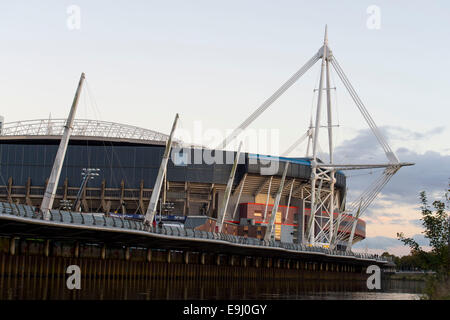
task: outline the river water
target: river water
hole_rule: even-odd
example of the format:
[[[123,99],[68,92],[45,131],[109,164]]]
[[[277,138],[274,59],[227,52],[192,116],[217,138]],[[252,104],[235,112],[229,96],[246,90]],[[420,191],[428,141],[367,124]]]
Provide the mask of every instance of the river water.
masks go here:
[[[334,281],[251,281],[247,280],[239,281],[215,281],[173,280],[169,281],[159,280],[143,281],[111,280],[82,280],[80,290],[68,290],[64,278],[58,278],[51,281],[44,279],[17,279],[9,278],[4,281],[0,289],[0,300],[152,300],[156,299],[161,300],[275,300],[283,299],[294,300],[415,300],[421,299],[424,281],[398,280],[382,280],[381,290],[368,290],[364,281],[356,282]]]

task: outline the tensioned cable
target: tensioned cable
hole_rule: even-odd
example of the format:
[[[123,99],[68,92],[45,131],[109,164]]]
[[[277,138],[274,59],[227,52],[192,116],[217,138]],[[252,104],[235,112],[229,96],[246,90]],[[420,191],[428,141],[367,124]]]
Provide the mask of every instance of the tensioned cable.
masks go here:
[[[319,53],[316,53],[308,62],[295,73],[291,77],[291,78],[287,81],[259,107],[227,137],[223,141],[216,149],[223,149],[246,128],[269,107],[288,89],[305,73],[319,60]]]
[[[332,87],[334,87],[335,88],[333,97],[334,97],[333,105],[335,106],[337,122],[337,128],[339,129],[340,127],[339,107],[338,103],[337,92],[337,87],[332,68],[328,68],[330,69],[329,75],[330,74],[331,83]],[[335,146],[339,145],[341,131],[339,130],[335,130],[338,132],[334,136],[335,140],[333,148],[333,152],[335,148]]]
[[[310,123],[307,124],[307,128],[306,133],[305,133],[292,144],[282,155],[283,156],[287,156],[301,145],[306,138],[310,139],[309,138],[308,135],[309,131],[311,128],[312,118],[314,106],[315,104],[317,87],[318,81],[319,83],[320,72],[318,72],[316,76],[315,84],[313,90],[311,105],[310,112],[310,119],[311,117]]]
[[[86,139],[86,150],[87,164],[87,168],[91,168],[91,159],[89,149],[89,139]],[[83,95],[84,99],[85,109],[86,117],[87,119],[88,109],[91,105],[87,103],[88,98],[88,94],[85,94]],[[87,197],[88,190],[87,190],[89,182],[90,177],[85,178],[87,179],[85,187],[84,193]],[[92,199],[87,203],[89,204],[89,208],[92,208]],[[86,86],[87,88],[87,83]]]
[[[104,140],[102,140],[103,149],[105,150],[106,158],[109,163],[110,177],[113,184],[119,185],[121,182],[117,181],[115,176],[113,173],[113,164],[114,156],[117,160],[118,164],[118,168],[122,174],[123,179],[126,185],[130,185],[129,180],[126,175],[124,170],[117,152],[112,142],[109,147],[111,151],[111,159],[108,153],[108,149]],[[89,105],[94,112],[94,117],[100,116],[100,110],[95,99],[95,97],[88,83],[87,84],[87,91],[90,103]],[[138,209],[139,207],[139,202],[136,200],[132,200]],[[122,204],[120,202],[118,208],[117,206],[116,210],[120,210]],[[95,120],[99,120],[98,118]],[[86,142],[88,143],[88,139]]]
[[[87,95],[89,96],[89,100],[91,101],[93,108],[94,113],[94,117],[98,120],[102,119],[101,115],[101,111],[99,108],[96,100],[89,83],[86,78],[85,82],[86,80]]]
[[[332,60],[331,58],[331,62],[338,75],[352,98],[365,119],[372,131],[375,136],[385,152],[388,160],[398,162],[398,160],[394,153],[384,138],[370,115],[353,87],[343,71],[334,55]]]
[[[6,182],[2,174],[1,175],[1,170],[0,172],[0,177],[2,180],[4,184],[7,196],[8,196],[8,198],[12,199],[11,193],[9,192],[7,183]],[[0,168],[1,169],[1,166]]]
[[[370,169],[370,172],[358,174],[350,175],[346,175],[346,179],[360,176],[371,175],[378,172],[385,170],[386,169],[383,168],[379,169]]]
[[[382,174],[379,179],[374,182],[371,186],[371,187],[367,189],[366,190],[363,194],[358,197],[358,199],[354,200],[351,204],[348,211],[351,212],[352,212],[359,206],[359,202],[363,199],[368,199],[369,196],[375,191],[370,188],[373,188],[377,188],[379,184],[381,184],[383,180],[387,177],[386,176],[390,174],[389,172],[385,171],[386,172]]]
[[[384,139],[379,133],[375,124],[373,120],[368,113],[367,109],[365,107],[354,89],[343,71],[335,57],[332,58],[332,64],[341,80],[349,92],[352,98],[356,104],[365,119],[368,123],[370,128],[373,130],[375,135],[379,141],[385,151],[391,151],[390,148],[384,140]]]
[[[393,171],[389,171],[384,174],[376,181],[372,184],[373,188],[368,194],[367,191],[363,198],[363,196],[361,196],[351,204],[351,208],[346,212],[353,212],[358,204],[359,200],[361,204],[359,217],[361,217],[368,206],[381,190],[384,186],[390,179],[394,175],[396,171]],[[352,223],[343,228],[342,232],[348,232],[352,227]],[[340,240],[343,236],[341,233]]]
[[[345,210],[346,213],[353,212],[359,206],[360,213],[358,219],[362,216],[365,210],[368,206],[381,190],[384,186],[390,179],[396,171],[390,171],[385,174],[381,175],[376,181],[375,180],[369,188],[350,205],[350,209]],[[349,236],[346,234],[352,229],[353,225],[350,220],[337,234],[334,241],[340,241]],[[333,228],[339,228],[341,221],[337,219],[333,221]],[[364,204],[361,203],[364,201]]]

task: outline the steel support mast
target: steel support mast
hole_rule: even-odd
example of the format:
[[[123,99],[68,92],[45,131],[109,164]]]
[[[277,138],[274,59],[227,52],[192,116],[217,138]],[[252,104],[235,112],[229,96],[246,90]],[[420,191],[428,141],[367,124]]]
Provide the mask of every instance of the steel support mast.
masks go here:
[[[294,74],[271,96],[256,110],[244,121],[227,137],[223,141],[216,149],[225,149],[228,144],[233,140],[241,133],[257,118],[268,108],[284,93],[304,74],[320,59],[320,49],[311,59]]]
[[[228,205],[230,196],[231,195],[232,187],[239,160],[240,153],[241,149],[243,143],[241,141],[237,152],[235,158],[231,171],[227,184],[223,199],[222,206],[220,209],[218,216],[217,223],[217,230],[219,233],[222,232],[224,220],[226,215]]]
[[[306,230],[302,227],[302,241],[311,245],[319,244],[334,249],[338,243],[346,245],[350,251],[358,219],[393,175],[403,166],[413,165],[410,163],[401,163],[383,136],[339,64],[328,45],[327,27],[325,27],[325,33],[323,45],[311,59],[271,96],[227,137],[218,148],[224,148],[257,118],[318,61],[321,60],[320,78],[315,123],[311,120],[308,131],[288,148],[283,155],[287,155],[306,139],[308,139],[306,156],[311,159],[311,175],[310,182],[301,187],[304,209],[307,204],[311,210],[310,217],[307,223]],[[334,164],[333,127],[333,115],[331,103],[330,70],[330,65],[332,66],[385,153],[388,163],[376,164]],[[353,203],[349,207],[344,206],[346,193],[342,196],[335,187],[337,170],[373,169],[374,168],[386,168],[381,177],[373,184]],[[328,139],[329,162],[325,163],[318,159],[319,133],[321,126],[322,103],[324,90],[326,90]],[[352,222],[339,230],[344,214],[353,218]],[[334,212],[338,208],[338,217],[334,220]],[[265,217],[267,212],[268,198],[266,204]],[[310,145],[312,149],[312,155],[310,155]],[[303,190],[307,196],[303,198]]]
[[[162,184],[167,171],[167,166],[170,155],[172,144],[173,137],[179,117],[180,115],[176,114],[171,131],[170,135],[166,143],[165,151],[163,156],[153,190],[151,196],[149,204],[144,220],[144,224],[151,225],[154,219],[157,209],[157,205],[160,195]]]
[[[52,208],[64,160],[67,149],[68,144],[71,134],[73,128],[73,124],[82,88],[85,79],[85,75],[86,74],[82,73],[80,78],[73,102],[71,108],[69,115],[66,122],[61,140],[57,152],[49,179],[47,185],[40,208],[41,212],[42,210],[44,220],[50,220],[50,212],[49,212]]]
[[[289,165],[289,162],[285,162],[285,166],[279,187],[276,196],[272,210],[269,223],[268,223],[266,231],[264,236],[264,240],[268,241],[269,240],[273,240],[274,236],[274,226],[279,205],[284,187],[285,180]],[[286,209],[289,210],[289,208]]]
[[[317,160],[317,149],[320,127],[321,113],[322,99],[322,95],[324,80],[324,76],[326,64],[327,50],[327,29],[325,33],[323,49],[322,56],[322,62],[321,66],[319,87],[316,114],[314,135],[313,142],[312,150],[311,170],[312,168],[311,177],[311,207],[310,216],[307,227],[306,235],[309,240],[309,244],[314,245],[315,243],[315,236],[316,224],[315,217],[317,209],[321,210],[321,206],[317,206],[316,197],[320,197],[320,192],[316,195],[316,183],[318,179]]]

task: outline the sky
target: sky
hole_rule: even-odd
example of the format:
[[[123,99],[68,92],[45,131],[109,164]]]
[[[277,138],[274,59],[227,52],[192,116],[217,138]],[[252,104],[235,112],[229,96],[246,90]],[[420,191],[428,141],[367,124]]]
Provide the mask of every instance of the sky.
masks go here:
[[[402,161],[415,162],[416,166],[403,168],[393,178],[363,217],[367,222],[367,238],[357,246],[357,250],[380,252],[387,250],[397,254],[405,254],[409,252],[396,238],[397,231],[415,237],[425,244],[420,223],[419,192],[425,190],[434,197],[442,196],[450,177],[450,112],[448,95],[450,62],[448,58],[450,31],[448,19],[450,8],[448,1],[319,1],[195,1],[19,1],[0,2],[1,71],[0,76],[0,114],[8,122],[32,119],[67,117],[81,71],[86,73],[87,87],[80,102],[77,117],[125,123],[168,133],[175,114],[180,113],[180,128],[192,133],[200,124],[203,131],[215,130],[223,133],[235,128],[310,58],[316,53],[323,43],[324,26],[328,25],[329,46],[389,143]],[[270,154],[279,154],[306,131],[316,104],[320,65],[318,63],[248,128],[257,132],[276,132],[278,142]],[[332,72],[332,103],[334,115],[334,139],[336,159],[353,163],[386,162],[383,154],[336,74]],[[350,195],[355,198],[380,172],[350,172],[348,179]],[[322,157],[326,158],[326,132],[322,129],[320,139]],[[191,134],[188,142],[210,145],[204,135],[197,139]],[[301,145],[291,156],[304,156],[305,145]],[[261,152],[249,146],[244,151]]]

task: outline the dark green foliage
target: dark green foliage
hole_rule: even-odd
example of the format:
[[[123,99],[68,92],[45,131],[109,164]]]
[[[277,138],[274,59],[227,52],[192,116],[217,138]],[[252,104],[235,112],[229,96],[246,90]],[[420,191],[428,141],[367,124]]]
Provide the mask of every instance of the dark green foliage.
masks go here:
[[[430,243],[431,251],[425,252],[414,239],[405,237],[403,233],[397,233],[398,239],[411,248],[411,255],[405,256],[394,261],[399,269],[410,268],[419,268],[425,270],[432,270],[436,272],[435,276],[428,278],[425,292],[430,299],[450,299],[450,220],[448,212],[450,200],[449,202],[450,184],[443,200],[435,200],[430,207],[425,191],[420,192],[420,196],[422,216],[421,220],[425,229],[423,233]]]
[[[449,241],[450,233],[449,224],[450,222],[448,213],[445,211],[449,209],[449,190],[445,193],[444,200],[435,200],[430,207],[425,191],[421,191],[420,195],[422,216],[421,220],[425,229],[423,233],[430,243],[431,251],[429,252],[424,251],[414,239],[405,237],[403,233],[397,233],[398,239],[411,248],[411,258],[416,266],[421,268],[446,273],[450,272]]]

